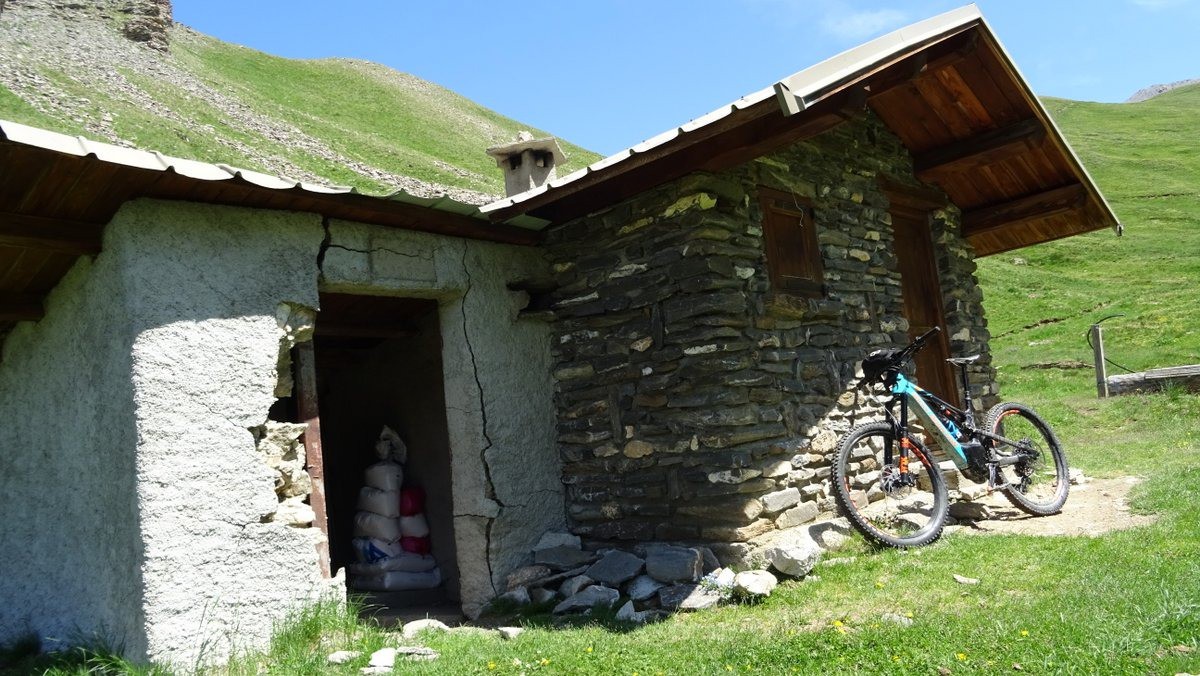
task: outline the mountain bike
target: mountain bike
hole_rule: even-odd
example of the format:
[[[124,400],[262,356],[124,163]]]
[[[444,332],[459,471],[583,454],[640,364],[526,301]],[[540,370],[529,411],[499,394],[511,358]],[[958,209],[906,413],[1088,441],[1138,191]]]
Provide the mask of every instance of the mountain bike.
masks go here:
[[[885,386],[891,397],[884,407],[884,420],[854,427],[841,442],[832,478],[836,500],[859,531],[878,544],[902,548],[930,544],[941,535],[949,508],[948,491],[938,463],[923,437],[930,438],[967,479],[987,484],[989,491],[1000,490],[1018,508],[1033,515],[1048,515],[1060,511],[1069,493],[1068,467],[1064,451],[1049,425],[1028,406],[1010,401],[991,407],[982,426],[977,426],[972,404],[967,369],[980,355],[946,360],[960,369],[964,401],[962,408],[955,407],[911,382],[901,370],[940,328],[935,327],[902,349],[874,351],[862,363],[863,376],[859,385]],[[909,423],[910,412],[919,420],[922,434]]]

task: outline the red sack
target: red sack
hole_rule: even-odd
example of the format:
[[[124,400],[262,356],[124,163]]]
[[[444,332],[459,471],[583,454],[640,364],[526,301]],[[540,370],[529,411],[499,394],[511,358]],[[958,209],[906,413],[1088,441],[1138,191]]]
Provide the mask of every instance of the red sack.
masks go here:
[[[399,510],[401,516],[412,516],[424,512],[425,492],[419,487],[411,487],[400,490],[400,503]]]
[[[430,539],[427,535],[426,537],[404,537],[400,538],[400,543],[403,550],[412,553],[424,555],[429,554],[431,550],[431,543]]]

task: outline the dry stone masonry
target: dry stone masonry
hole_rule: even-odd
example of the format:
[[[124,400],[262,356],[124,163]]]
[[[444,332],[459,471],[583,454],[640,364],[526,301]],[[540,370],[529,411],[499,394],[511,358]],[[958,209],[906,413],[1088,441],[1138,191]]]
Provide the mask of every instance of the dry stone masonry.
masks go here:
[[[906,149],[879,122],[868,116],[720,174],[694,174],[553,230],[547,238],[557,280],[554,352],[559,444],[571,531],[594,543],[669,541],[710,544],[724,559],[737,558],[749,550],[742,543],[775,530],[808,524],[833,511],[829,477],[838,441],[851,424],[856,363],[871,350],[908,342],[888,199],[878,185],[881,177],[917,186]],[[929,215],[953,353],[985,352],[971,376],[983,406],[994,400],[986,329],[971,247],[958,233],[958,212],[952,207]],[[824,275],[824,293],[810,298],[775,291],[769,281],[759,198],[760,185],[812,201]],[[860,401],[857,423],[870,419],[871,407]]]

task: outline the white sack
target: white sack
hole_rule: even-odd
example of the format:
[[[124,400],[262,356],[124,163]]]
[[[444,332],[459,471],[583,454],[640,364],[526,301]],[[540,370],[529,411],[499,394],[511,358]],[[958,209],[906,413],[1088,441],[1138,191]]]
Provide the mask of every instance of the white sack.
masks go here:
[[[367,486],[386,491],[398,491],[403,483],[403,469],[401,465],[390,461],[381,461],[370,466],[365,470],[364,479]]]
[[[389,427],[385,425],[382,430],[379,439],[376,444],[375,448],[376,456],[382,460],[390,459],[401,464],[405,463],[407,458],[407,448],[403,441],[398,434]]]
[[[355,516],[354,536],[375,538],[389,542],[397,541],[401,536],[398,519],[390,518],[366,511],[358,511]]]
[[[352,576],[364,576],[381,575],[385,573],[394,571],[411,572],[428,572],[437,566],[435,558],[429,555],[423,555],[406,552],[369,563],[352,564],[347,568]]]
[[[426,572],[415,572],[393,571],[377,575],[355,576],[351,578],[350,585],[355,589],[365,591],[398,591],[436,588],[442,582],[439,568],[434,568]]]
[[[399,541],[387,541],[375,538],[365,537],[359,537],[352,540],[353,548],[360,563],[369,564],[394,557],[410,555],[402,549]]]
[[[393,490],[382,490],[365,485],[360,491],[357,503],[358,510],[368,511],[386,517],[395,518],[399,516],[399,491]]]
[[[400,517],[400,529],[402,537],[407,537],[422,538],[428,536],[430,531],[425,517],[422,512],[421,514]]]

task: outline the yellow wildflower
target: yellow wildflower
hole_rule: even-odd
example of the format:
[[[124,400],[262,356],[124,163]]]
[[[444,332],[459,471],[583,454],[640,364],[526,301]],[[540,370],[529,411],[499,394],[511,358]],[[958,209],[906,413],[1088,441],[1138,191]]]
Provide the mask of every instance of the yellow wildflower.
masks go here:
[[[497,666],[495,662],[490,660],[487,664],[487,668],[490,670],[495,670]]]
[[[550,660],[547,658],[542,658],[538,661],[541,666],[545,666],[549,664]]]
[[[835,627],[840,627],[844,626],[844,623],[840,620],[834,620],[831,624]]]
[[[1029,631],[1024,629],[1020,631],[1020,636],[1025,637],[1029,636]]]
[[[588,646],[585,650],[586,653],[591,653],[593,652],[593,648],[592,646]]]
[[[964,653],[958,652],[960,653],[956,653],[956,658],[960,661],[964,661],[967,659],[967,655]]]

